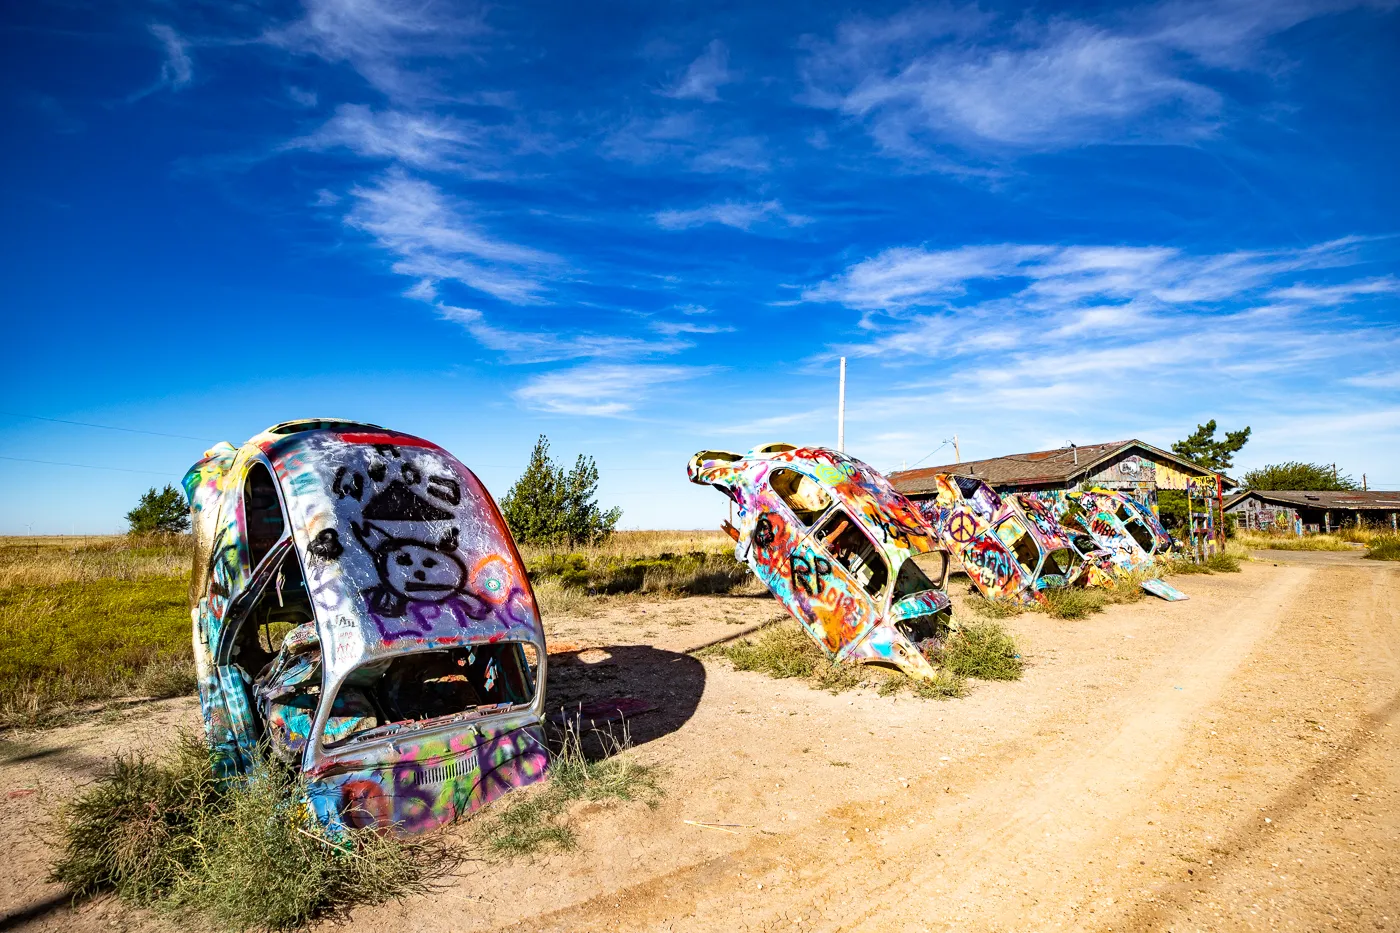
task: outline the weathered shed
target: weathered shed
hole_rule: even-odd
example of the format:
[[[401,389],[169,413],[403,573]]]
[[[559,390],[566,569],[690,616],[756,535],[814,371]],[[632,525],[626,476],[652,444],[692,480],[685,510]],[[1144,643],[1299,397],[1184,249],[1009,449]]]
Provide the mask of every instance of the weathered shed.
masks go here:
[[[1362,523],[1371,527],[1389,527],[1395,531],[1400,517],[1400,491],[1351,491],[1247,490],[1227,499],[1224,512],[1235,516],[1240,527],[1251,530],[1316,531],[1325,532]]]
[[[1225,490],[1237,485],[1231,478],[1137,439],[1069,447],[893,472],[889,477],[896,489],[913,500],[934,496],[938,492],[934,477],[942,472],[976,476],[1000,493],[1020,492],[1032,493],[1042,500],[1056,498],[1073,489],[1096,486],[1126,493],[1144,504],[1155,507],[1158,489],[1191,490],[1197,495],[1215,498],[1217,476]]]

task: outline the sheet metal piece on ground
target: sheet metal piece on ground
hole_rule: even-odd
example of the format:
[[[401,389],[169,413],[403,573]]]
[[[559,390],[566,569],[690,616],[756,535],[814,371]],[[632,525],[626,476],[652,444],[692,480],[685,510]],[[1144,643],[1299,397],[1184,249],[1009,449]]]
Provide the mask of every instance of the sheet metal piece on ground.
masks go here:
[[[864,463],[830,448],[767,444],[743,454],[716,450],[700,451],[689,460],[688,475],[692,482],[717,488],[733,502],[736,526],[724,524],[736,543],[735,558],[747,564],[832,661],[890,663],[914,678],[932,678],[936,674],[925,653],[939,649],[954,625],[946,591],[947,555],[912,502],[894,490],[886,478]]]
[[[551,720],[559,724],[572,723],[576,725],[599,725],[618,721],[656,710],[656,704],[634,697],[613,697],[605,699],[573,704],[557,711],[550,716]]]
[[[1149,579],[1143,581],[1141,585],[1146,592],[1168,601],[1181,601],[1189,599],[1187,595],[1159,579]]]

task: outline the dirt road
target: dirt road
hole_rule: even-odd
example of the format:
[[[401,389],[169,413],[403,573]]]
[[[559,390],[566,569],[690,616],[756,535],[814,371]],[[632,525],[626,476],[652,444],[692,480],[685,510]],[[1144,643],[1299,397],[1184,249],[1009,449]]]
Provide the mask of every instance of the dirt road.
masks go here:
[[[698,662],[683,651],[775,616],[772,601],[716,598],[620,605],[597,617],[550,624],[552,644],[604,649],[565,657],[551,683],[562,697],[635,694],[662,707],[634,721],[635,755],[666,767],[668,795],[659,807],[593,805],[579,812],[580,849],[513,864],[471,863],[434,894],[355,912],[348,928],[358,931],[474,930],[641,931],[664,930],[1400,930],[1400,565],[1278,552],[1234,575],[1179,578],[1189,603],[1148,601],[1071,623],[1034,615],[1011,618],[1031,665],[1020,683],[978,685],[968,698],[949,702],[816,692],[800,683],[731,671],[721,662]],[[104,900],[69,910],[41,877],[47,852],[37,829],[44,811],[119,747],[160,747],[173,724],[194,720],[188,701],[159,705],[131,720],[56,730],[5,750],[0,791],[11,795],[0,821],[0,843],[12,860],[0,890],[0,929],[168,928],[166,922]],[[734,833],[688,825],[684,820],[742,825]]]

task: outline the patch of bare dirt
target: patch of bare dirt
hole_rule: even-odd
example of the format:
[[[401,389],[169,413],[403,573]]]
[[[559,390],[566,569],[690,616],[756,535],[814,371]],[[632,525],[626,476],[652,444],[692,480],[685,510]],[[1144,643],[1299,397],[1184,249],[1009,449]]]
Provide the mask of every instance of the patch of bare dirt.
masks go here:
[[[436,893],[354,913],[354,931],[477,930],[1113,930],[1396,929],[1400,913],[1400,612],[1394,600],[1400,568],[1355,559],[1345,562],[1273,561],[1246,564],[1243,574],[1181,578],[1188,603],[1146,601],[1073,622],[1026,614],[1004,621],[1021,639],[1031,665],[1020,683],[978,684],[966,699],[943,702],[859,692],[834,696],[688,655],[694,647],[744,631],[780,614],[770,599],[617,600],[590,618],[550,621],[552,702],[628,695],[659,707],[630,724],[638,757],[665,767],[668,795],[656,811],[638,804],[601,807],[579,815],[580,849],[521,863],[471,863]],[[119,749],[163,747],[176,724],[196,722],[192,701],[156,704],[126,721],[55,729],[2,749],[0,792],[34,791],[6,801],[0,835],[13,867],[0,888],[0,915],[29,910],[7,925],[37,929],[164,926],[164,922],[105,900],[70,910],[51,901],[62,892],[42,882],[48,852],[41,830],[43,814]]]

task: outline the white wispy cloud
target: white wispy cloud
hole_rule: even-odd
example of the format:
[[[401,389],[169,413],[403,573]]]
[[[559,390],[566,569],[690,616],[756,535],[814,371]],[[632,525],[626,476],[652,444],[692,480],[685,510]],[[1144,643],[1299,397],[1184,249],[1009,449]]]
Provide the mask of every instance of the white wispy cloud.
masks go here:
[[[290,141],[284,145],[284,149],[303,149],[316,151],[343,148],[365,158],[394,160],[412,166],[433,169],[461,165],[468,151],[476,147],[478,134],[473,127],[452,118],[393,110],[376,111],[364,105],[347,104],[339,106],[334,115],[314,132]]]
[[[651,324],[651,328],[657,332],[668,335],[688,334],[701,335],[707,335],[732,332],[736,329],[731,326],[712,324],[708,325],[685,321],[658,321]]]
[[[728,69],[728,54],[725,45],[718,40],[712,40],[702,54],[693,61],[676,83],[659,92],[668,97],[714,102],[719,100],[718,89],[725,84],[732,82],[733,78]]]
[[[486,31],[481,12],[475,5],[440,2],[401,3],[394,0],[303,0],[304,15],[293,23],[267,32],[263,41],[298,53],[314,55],[328,62],[349,64],[371,85],[391,98],[408,99],[435,93],[428,70],[414,67],[415,60],[446,57],[465,51],[468,40]]]
[[[802,293],[805,300],[835,302],[864,311],[895,311],[918,306],[949,306],[979,282],[1022,282],[1018,298],[1027,306],[1060,308],[1086,300],[1150,299],[1167,304],[1188,304],[1235,297],[1270,283],[1281,274],[1338,267],[1355,262],[1358,239],[1345,238],[1299,249],[1267,251],[1238,251],[1199,257],[1168,247],[1060,246],[1033,244],[999,244],[939,250],[905,247],[889,249]],[[1299,300],[1304,291],[1296,291],[1291,300]],[[1281,297],[1291,294],[1276,290],[1271,294]]]
[[[716,371],[718,367],[638,364],[587,364],[539,375],[513,394],[516,399],[531,408],[554,413],[596,416],[617,416],[629,413],[648,400],[648,395],[660,386],[690,381]]]
[[[1080,438],[1084,417],[1101,427],[1121,421],[1130,433],[1140,432],[1129,415],[1150,400],[1169,398],[1177,410],[1278,412],[1285,402],[1294,411],[1307,399],[1329,399],[1335,413],[1350,405],[1332,389],[1319,395],[1297,392],[1300,383],[1376,389],[1400,388],[1390,373],[1400,368],[1400,319],[1395,312],[1397,284],[1393,277],[1357,277],[1349,271],[1366,263],[1368,241],[1349,238],[1299,248],[1193,254],[1175,248],[1006,244],[947,250],[899,249],[865,260],[805,293],[809,300],[836,301],[866,313],[864,338],[833,347],[812,362],[839,356],[878,359],[887,372],[908,374],[904,380],[886,378],[878,398],[865,401],[860,417],[877,422],[912,410],[938,412],[938,422],[974,427],[994,423],[1003,434],[985,439],[1003,450],[1017,442],[1034,449],[1047,431]],[[1372,372],[1340,378],[1361,359]]]
[[[746,231],[758,224],[770,220],[789,226],[799,226],[808,222],[810,218],[784,211],[780,202],[775,199],[761,202],[726,201],[686,210],[664,210],[652,215],[657,226],[670,230],[680,230],[712,224],[719,224]]]
[[[520,304],[538,302],[541,285],[537,274],[541,268],[559,262],[556,256],[493,237],[463,215],[464,208],[431,183],[393,168],[372,183],[351,189],[355,205],[345,217],[345,224],[372,235],[380,247],[397,257],[392,270],[431,283],[451,279],[509,302]]]
[[[999,22],[976,6],[944,6],[879,21],[855,20],[842,25],[830,42],[808,41],[810,55],[802,65],[810,102],[864,121],[880,145],[907,154],[931,152],[929,143],[946,140],[981,146],[1044,149],[1108,142],[1186,142],[1214,133],[1224,118],[1224,98],[1199,78],[1200,66],[1239,69],[1254,66],[1259,48],[1269,36],[1300,22],[1357,3],[1325,0],[1279,3],[1272,0],[1239,0],[1228,3],[1164,3],[1097,21],[1060,17]]]
[[[436,307],[443,318],[462,325],[483,346],[501,353],[511,363],[540,363],[582,358],[635,360],[644,357],[678,352],[690,345],[676,340],[649,340],[631,337],[585,333],[568,334],[557,331],[528,331],[492,326],[480,310],[437,303]],[[431,301],[437,294],[420,283],[408,296]]]
[[[165,57],[162,63],[156,88],[164,86],[176,90],[186,87],[192,80],[192,62],[188,52],[189,43],[170,26],[165,24],[149,24],[149,32],[161,42]]]
[[[607,132],[600,144],[600,151],[605,157],[640,165],[664,162],[679,163],[694,171],[704,173],[721,173],[734,172],[761,173],[769,171],[771,164],[765,140],[758,136],[718,129],[694,113],[673,113],[652,117],[629,116]]]

